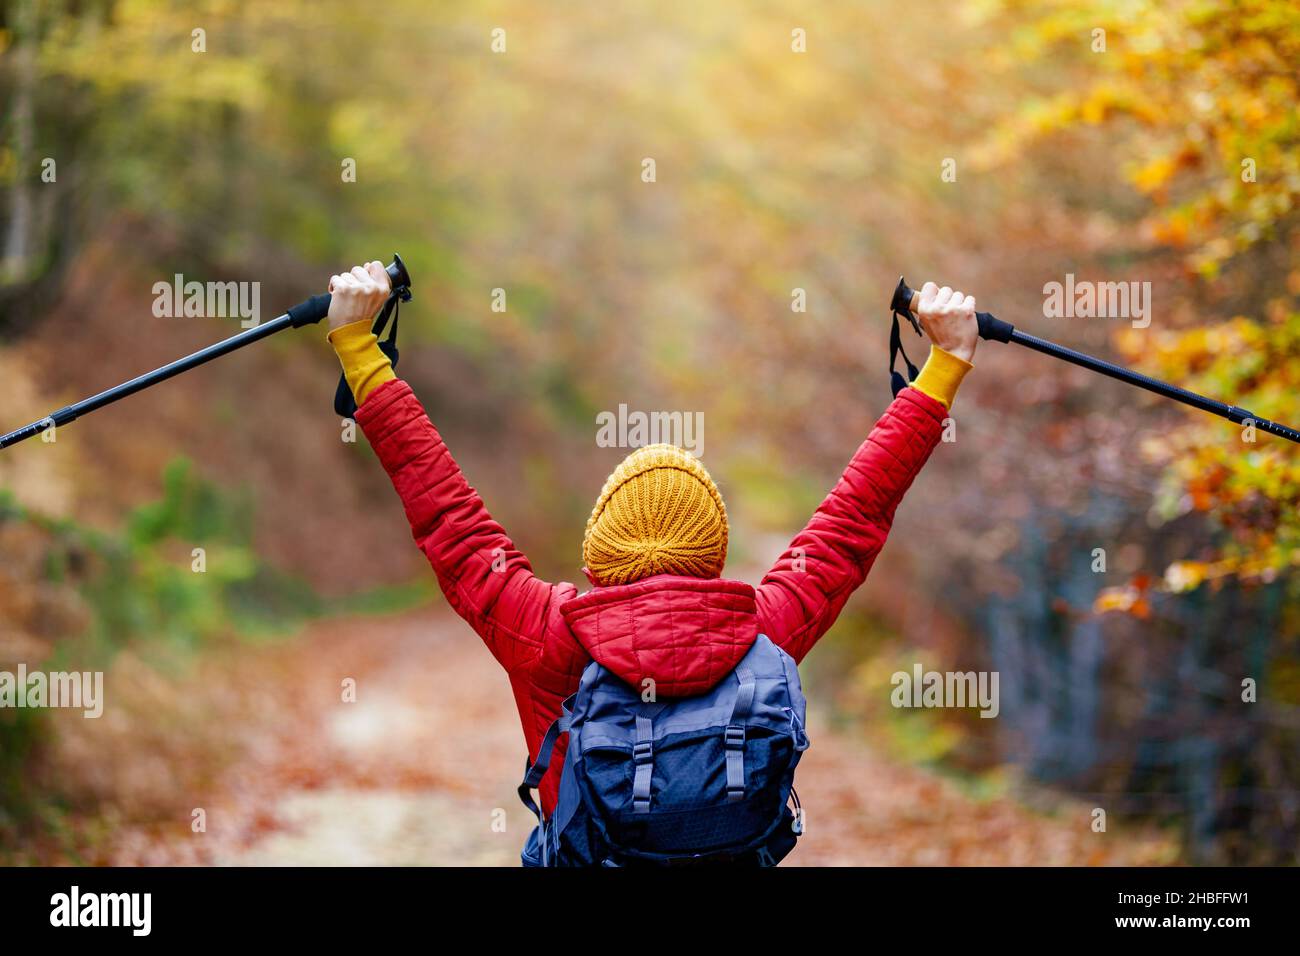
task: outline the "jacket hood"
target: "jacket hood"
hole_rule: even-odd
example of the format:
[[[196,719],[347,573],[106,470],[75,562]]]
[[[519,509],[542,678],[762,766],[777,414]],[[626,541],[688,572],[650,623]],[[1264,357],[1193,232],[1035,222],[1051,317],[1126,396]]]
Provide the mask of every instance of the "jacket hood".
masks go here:
[[[646,679],[653,680],[656,694],[669,697],[698,695],[707,691],[733,670],[755,641],[758,631],[754,589],[745,582],[658,574],[630,584],[596,588],[563,604],[560,610],[570,629],[592,658],[635,687],[642,688]]]

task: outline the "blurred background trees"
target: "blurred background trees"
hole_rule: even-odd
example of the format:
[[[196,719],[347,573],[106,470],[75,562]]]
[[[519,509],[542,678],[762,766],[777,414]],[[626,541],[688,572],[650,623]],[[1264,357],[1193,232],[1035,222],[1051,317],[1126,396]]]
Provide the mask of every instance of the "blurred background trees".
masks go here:
[[[823,495],[888,400],[886,301],[897,277],[942,279],[1028,331],[1107,355],[1293,425],[1300,372],[1296,212],[1298,13],[1287,0],[909,3],[815,8],[772,0],[701,5],[469,2],[445,9],[395,0],[380,14],[361,3],[12,0],[3,7],[3,267],[0,271],[0,372],[13,425],[234,331],[226,319],[153,319],[151,284],[171,277],[259,280],[266,315],[320,288],[331,271],[399,249],[416,275],[416,300],[404,309],[402,367],[487,503],[546,577],[576,579],[582,521],[620,450],[595,447],[595,413],[618,407],[704,411],[706,460],[729,498],[735,572],[754,580]],[[984,344],[956,408],[958,442],[943,446],[901,510],[894,539],[827,650],[809,660],[809,680],[849,726],[895,755],[1031,801],[1062,792],[1180,830],[1189,860],[1295,861],[1300,616],[1295,575],[1300,464],[1292,448],[1266,436],[1244,445],[1236,428],[1042,359]],[[58,446],[5,453],[1,664],[73,646],[105,619],[107,561],[91,546],[73,574],[51,575],[71,535],[106,534],[138,567],[204,537],[228,551],[231,589],[255,566],[284,581],[253,600],[289,624],[380,586],[427,580],[392,496],[365,448],[341,445],[329,405],[337,372],[327,348],[310,332],[185,377],[60,433]],[[897,712],[885,706],[889,671],[918,658],[928,666],[1000,670],[1004,716],[996,721]],[[1043,318],[1042,287],[1065,276],[1154,284],[1154,322]],[[144,643],[168,634],[243,632],[212,593],[207,629],[161,574],[127,575]],[[168,473],[216,489],[229,525],[140,540],[132,516],[181,494]],[[13,806],[42,744],[0,719],[14,763],[0,806]],[[1259,683],[1260,703],[1240,703],[1245,677]]]

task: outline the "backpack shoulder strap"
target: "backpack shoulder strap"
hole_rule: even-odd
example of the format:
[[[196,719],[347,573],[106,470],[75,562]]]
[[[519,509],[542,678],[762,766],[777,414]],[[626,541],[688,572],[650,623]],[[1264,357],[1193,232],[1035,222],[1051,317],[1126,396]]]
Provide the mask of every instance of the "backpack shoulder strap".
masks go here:
[[[542,822],[542,812],[531,796],[531,790],[539,786],[549,767],[555,746],[561,734],[568,732],[572,719],[572,707],[577,694],[566,699],[562,705],[561,714],[549,727],[540,745],[536,762],[530,762],[526,757],[525,768],[525,775],[518,789],[519,796],[524,805]]]

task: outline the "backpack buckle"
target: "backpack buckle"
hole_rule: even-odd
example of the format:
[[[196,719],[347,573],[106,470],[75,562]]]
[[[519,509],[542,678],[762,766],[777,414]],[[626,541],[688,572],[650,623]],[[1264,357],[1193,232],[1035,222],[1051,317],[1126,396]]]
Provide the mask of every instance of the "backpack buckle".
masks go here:
[[[642,741],[634,744],[633,751],[633,757],[635,765],[642,765],[650,762],[653,757],[653,748],[651,742],[647,741]]]
[[[745,727],[734,725],[729,725],[725,728],[724,739],[726,748],[732,750],[743,749],[745,740]]]

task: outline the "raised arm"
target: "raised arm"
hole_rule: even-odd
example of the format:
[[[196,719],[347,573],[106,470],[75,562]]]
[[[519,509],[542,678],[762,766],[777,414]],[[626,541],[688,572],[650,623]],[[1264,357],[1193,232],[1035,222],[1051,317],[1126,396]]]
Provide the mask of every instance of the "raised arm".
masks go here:
[[[408,384],[395,377],[388,359],[379,349],[368,322],[385,299],[389,287],[381,265],[375,261],[331,280],[330,341],[338,354],[359,407],[356,417],[402,501],[415,540],[428,559],[450,605],[474,628],[500,663],[510,672],[534,659],[539,652],[552,600],[572,596],[539,579],[500,525],[490,515],[480,497],[467,481]]]
[[[861,585],[887,538],[898,504],[942,437],[944,421],[960,381],[971,366],[977,334],[973,298],[927,283],[923,288],[919,317],[933,343],[928,361],[911,388],[902,389],[859,448],[835,487],[761,582],[756,594],[760,629],[799,662],[831,626],[854,590]]]

